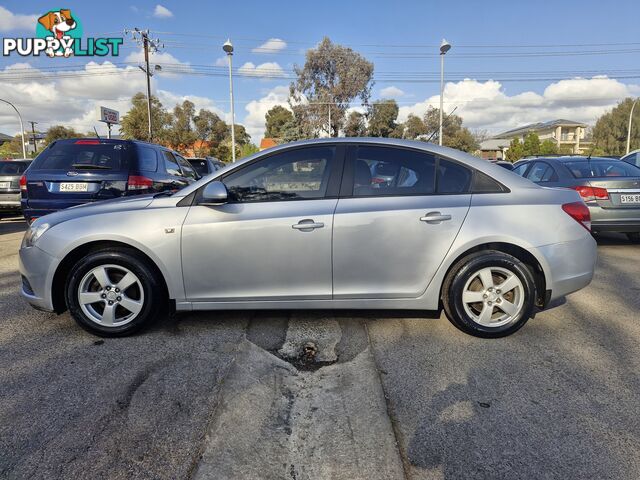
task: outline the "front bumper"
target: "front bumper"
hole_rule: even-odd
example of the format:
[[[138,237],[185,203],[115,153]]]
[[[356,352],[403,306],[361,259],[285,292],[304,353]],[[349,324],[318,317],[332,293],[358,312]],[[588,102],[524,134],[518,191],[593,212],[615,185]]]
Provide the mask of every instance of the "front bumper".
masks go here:
[[[54,308],[51,295],[53,278],[59,261],[36,246],[27,248],[21,248],[19,252],[19,269],[23,278],[21,290],[21,294],[35,309],[46,311],[53,312]]]
[[[548,267],[546,290],[551,290],[550,300],[554,300],[586,287],[592,280],[597,259],[597,244],[591,235],[586,234],[578,240],[553,244],[536,248],[538,254],[546,260]]]

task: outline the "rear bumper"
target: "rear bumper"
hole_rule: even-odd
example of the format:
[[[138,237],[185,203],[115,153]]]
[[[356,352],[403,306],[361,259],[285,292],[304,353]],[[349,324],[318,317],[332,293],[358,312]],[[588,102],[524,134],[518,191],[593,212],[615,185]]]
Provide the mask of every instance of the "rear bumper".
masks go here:
[[[0,193],[0,210],[4,210],[19,211],[21,207],[21,197],[20,193]]]
[[[584,237],[578,240],[547,245],[535,249],[547,262],[549,270],[547,277],[547,290],[551,290],[550,301],[572,293],[589,285],[593,277],[597,258],[597,244],[593,238],[585,232]]]
[[[19,254],[19,270],[23,278],[21,290],[21,295],[36,309],[50,312],[54,312],[54,308],[51,295],[53,277],[58,264],[58,260],[37,247],[21,248]]]
[[[640,232],[640,208],[602,208],[598,206],[590,206],[589,207],[592,225],[592,231],[597,232]]]

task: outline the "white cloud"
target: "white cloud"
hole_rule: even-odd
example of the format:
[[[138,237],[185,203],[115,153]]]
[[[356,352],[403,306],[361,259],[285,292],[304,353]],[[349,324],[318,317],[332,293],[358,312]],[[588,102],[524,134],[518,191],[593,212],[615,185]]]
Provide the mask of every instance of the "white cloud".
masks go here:
[[[29,15],[17,14],[13,13],[3,6],[0,6],[0,32],[7,32],[19,30],[35,30],[39,15],[33,14]]]
[[[158,4],[157,4],[154,10],[153,16],[157,18],[172,18],[174,15],[172,11],[162,5]]]
[[[284,77],[284,72],[278,63],[274,62],[269,62],[263,63],[257,66],[251,62],[247,62],[238,69],[238,70],[242,75],[263,78],[280,78]]]
[[[405,95],[405,92],[399,88],[398,88],[394,86],[388,86],[390,87],[383,88],[380,92],[380,96],[384,98],[396,98],[401,97]]]
[[[226,55],[216,59],[214,65],[220,67],[224,67],[228,66],[228,60]]]
[[[268,110],[279,104],[288,109],[289,86],[277,86],[271,90],[264,96],[257,100],[249,102],[245,107],[247,114],[244,120],[244,124],[247,131],[251,136],[253,143],[258,144],[264,135],[265,127],[265,116]]]
[[[561,118],[593,124],[597,118],[627,96],[638,90],[639,85],[626,85],[614,79],[603,77],[595,77],[590,79],[578,78],[558,81],[547,86],[541,94],[532,91],[528,91],[513,95],[508,95],[500,82],[490,80],[485,82],[468,79],[458,82],[446,83],[444,97],[445,113],[457,108],[455,114],[462,117],[466,126],[470,128],[482,128],[496,133],[500,131],[535,122]],[[403,122],[411,112],[421,117],[429,106],[439,108],[439,95],[434,95],[421,102],[400,107],[399,118]]]
[[[287,43],[284,40],[276,38],[271,38],[259,46],[251,50],[254,53],[275,53],[284,49],[287,47]]]

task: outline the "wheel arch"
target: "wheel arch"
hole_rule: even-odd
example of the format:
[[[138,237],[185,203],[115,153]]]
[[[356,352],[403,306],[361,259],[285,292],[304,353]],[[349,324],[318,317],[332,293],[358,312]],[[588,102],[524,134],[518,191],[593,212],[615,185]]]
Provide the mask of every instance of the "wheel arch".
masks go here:
[[[161,270],[151,257],[141,250],[126,243],[113,240],[102,240],[88,242],[78,246],[67,253],[57,267],[53,277],[51,292],[51,298],[55,313],[61,314],[67,309],[64,290],[68,276],[74,264],[83,257],[93,252],[101,250],[110,249],[124,250],[134,252],[157,274],[163,289],[165,298],[170,298],[169,291],[166,279]],[[171,300],[172,308],[174,304]]]
[[[548,301],[550,295],[547,291],[547,274],[542,264],[538,258],[528,250],[521,246],[512,243],[493,241],[479,244],[467,249],[455,257],[449,264],[440,286],[439,298],[442,300],[444,281],[450,273],[452,268],[463,258],[472,254],[484,251],[494,250],[511,255],[525,264],[531,272],[534,278],[537,293],[536,306],[543,307]]]

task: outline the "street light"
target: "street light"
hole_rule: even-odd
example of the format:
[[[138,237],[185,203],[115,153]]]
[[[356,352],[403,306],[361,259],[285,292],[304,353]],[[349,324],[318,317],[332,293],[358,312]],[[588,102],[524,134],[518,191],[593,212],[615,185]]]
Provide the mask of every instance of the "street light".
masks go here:
[[[444,38],[440,46],[441,68],[440,96],[439,129],[439,145],[442,146],[443,130],[443,105],[444,83],[444,57],[447,52],[451,49],[451,46]]]
[[[1,101],[9,105],[14,109],[18,116],[20,124],[22,141],[23,158],[27,159],[26,150],[24,132],[24,128],[22,118],[17,108],[10,102],[6,100],[0,98],[0,102]]]
[[[232,69],[232,57],[234,48],[229,38],[223,45],[223,51],[228,55],[229,75],[230,94],[231,112],[231,130],[232,152],[232,162],[236,162],[235,139],[235,130],[234,123],[235,125],[234,104],[233,92]]]
[[[637,99],[633,102],[629,117],[628,126],[627,136],[626,149],[626,154],[628,154],[630,150],[630,143],[632,124],[632,120],[633,114],[635,107],[638,102],[639,98],[635,98]]]

